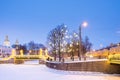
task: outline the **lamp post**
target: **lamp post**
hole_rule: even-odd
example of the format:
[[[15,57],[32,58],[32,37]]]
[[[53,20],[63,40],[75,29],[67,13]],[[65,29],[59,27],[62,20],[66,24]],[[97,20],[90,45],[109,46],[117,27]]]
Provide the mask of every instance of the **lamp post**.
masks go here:
[[[82,27],[87,27],[88,23],[87,22],[83,22],[79,27],[79,53],[78,54],[79,60],[81,60],[82,50],[82,38],[81,31]]]

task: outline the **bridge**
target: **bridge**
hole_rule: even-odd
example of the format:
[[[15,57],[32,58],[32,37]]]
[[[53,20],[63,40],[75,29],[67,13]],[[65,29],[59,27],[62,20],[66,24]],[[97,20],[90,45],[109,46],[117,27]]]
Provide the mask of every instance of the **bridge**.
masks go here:
[[[1,61],[6,61],[12,59],[15,61],[13,62],[20,60],[18,61],[23,60],[39,60],[43,61],[50,60],[54,60],[54,58],[48,55],[48,51],[46,50],[45,50],[44,54],[42,49],[39,50],[39,54],[37,55],[25,55],[23,54],[23,50],[20,50],[20,55],[16,55],[16,50],[14,49],[13,48],[12,53],[9,57],[1,59],[3,60]]]
[[[37,55],[25,55],[23,54],[23,50],[20,50],[20,55],[16,55],[16,50],[14,49],[13,48],[12,53],[9,57],[5,58],[4,58],[0,61],[7,61],[12,59],[15,61],[13,62],[20,60],[25,60],[23,61],[28,60],[42,60],[40,61],[52,60],[50,61],[54,60],[54,58],[48,55],[48,51],[46,49],[44,53],[42,49],[39,50],[39,54]],[[120,64],[120,54],[110,54],[108,57],[108,62],[114,64]]]
[[[108,61],[113,64],[120,64],[120,54],[112,54],[108,56]]]

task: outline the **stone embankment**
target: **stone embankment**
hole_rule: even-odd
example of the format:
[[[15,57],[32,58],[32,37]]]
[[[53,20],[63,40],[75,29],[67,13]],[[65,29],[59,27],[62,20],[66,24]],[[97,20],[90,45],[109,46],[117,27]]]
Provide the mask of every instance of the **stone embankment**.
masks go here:
[[[98,60],[94,61],[80,61],[76,62],[78,61],[74,62],[48,62],[50,61],[46,62],[46,65],[47,67],[59,70],[74,71],[83,71],[98,72],[108,73],[112,74],[113,73],[120,74],[120,65],[118,64],[111,64],[106,60]]]

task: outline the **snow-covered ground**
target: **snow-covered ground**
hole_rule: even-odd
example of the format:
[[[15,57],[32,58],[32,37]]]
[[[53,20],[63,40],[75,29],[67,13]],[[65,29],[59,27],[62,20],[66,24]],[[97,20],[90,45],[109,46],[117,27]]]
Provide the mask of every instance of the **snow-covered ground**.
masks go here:
[[[24,64],[39,64],[39,60],[33,60],[31,61],[25,61]]]
[[[86,72],[72,71],[64,71],[56,70],[48,68],[44,65],[33,64],[29,65],[25,64],[21,65],[7,64],[0,64],[0,80],[120,80],[120,75],[111,74],[113,75],[111,75],[99,73]]]

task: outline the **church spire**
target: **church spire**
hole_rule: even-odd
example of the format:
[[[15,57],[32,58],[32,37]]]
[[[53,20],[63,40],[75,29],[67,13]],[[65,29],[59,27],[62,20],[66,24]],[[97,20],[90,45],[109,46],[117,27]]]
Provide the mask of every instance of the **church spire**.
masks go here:
[[[5,38],[4,42],[4,46],[10,47],[10,42],[8,38],[8,34]]]

